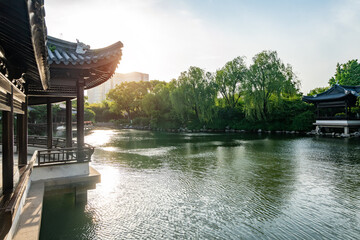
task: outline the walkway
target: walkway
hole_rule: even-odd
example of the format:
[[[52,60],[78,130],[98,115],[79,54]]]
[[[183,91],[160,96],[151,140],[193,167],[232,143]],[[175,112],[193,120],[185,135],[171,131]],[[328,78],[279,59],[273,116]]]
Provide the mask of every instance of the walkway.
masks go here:
[[[18,227],[13,239],[16,240],[35,240],[39,239],[41,222],[42,208],[43,204],[44,188],[44,182],[35,182],[37,183],[32,183],[21,214]]]

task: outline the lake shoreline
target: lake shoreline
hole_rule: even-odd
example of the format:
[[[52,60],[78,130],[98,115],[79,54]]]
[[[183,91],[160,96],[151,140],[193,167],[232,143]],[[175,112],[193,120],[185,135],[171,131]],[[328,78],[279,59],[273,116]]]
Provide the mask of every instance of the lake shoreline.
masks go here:
[[[346,138],[360,138],[360,132],[355,132],[348,135],[340,134],[342,133],[330,132],[325,133],[321,132],[319,133],[314,130],[309,132],[295,131],[283,130],[273,131],[269,131],[260,129],[256,130],[248,130],[232,129],[228,128],[224,129],[197,129],[179,128],[175,129],[157,128],[153,128],[146,126],[117,125],[117,124],[110,122],[105,123],[95,123],[93,127],[102,129],[102,128],[125,129],[130,129],[146,131],[158,132],[177,133],[204,133],[221,134],[225,133],[234,134],[244,133],[259,134],[270,134],[294,136],[307,136],[311,137],[318,136],[322,137],[339,138],[341,139]]]

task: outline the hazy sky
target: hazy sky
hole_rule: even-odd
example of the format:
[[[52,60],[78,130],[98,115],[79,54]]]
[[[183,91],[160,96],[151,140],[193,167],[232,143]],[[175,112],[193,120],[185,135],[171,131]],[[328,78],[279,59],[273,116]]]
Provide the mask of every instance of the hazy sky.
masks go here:
[[[221,67],[228,61],[238,56],[246,56],[249,64],[255,54],[263,50],[276,50],[283,61],[292,65],[302,84],[302,91],[306,93],[313,88],[327,85],[329,78],[334,75],[337,62],[344,63],[351,59],[358,59],[360,55],[360,0],[223,0],[82,0],[45,0],[46,20],[49,35],[75,42],[76,38],[94,48],[104,47],[120,40],[124,44],[122,60],[116,72],[127,72],[136,71],[149,73],[150,78],[168,81],[179,76],[180,72],[187,70],[189,66],[197,66],[212,72]]]

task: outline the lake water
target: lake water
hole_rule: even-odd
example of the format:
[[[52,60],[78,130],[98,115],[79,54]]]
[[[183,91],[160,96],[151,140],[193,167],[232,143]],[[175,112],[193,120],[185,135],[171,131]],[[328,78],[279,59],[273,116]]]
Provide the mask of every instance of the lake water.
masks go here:
[[[101,174],[102,180],[95,189],[88,192],[88,203],[84,206],[74,204],[74,194],[45,196],[41,233],[41,239],[360,239],[360,139],[342,139],[290,136],[271,134],[207,134],[197,133],[183,134],[161,133],[131,130],[95,130],[86,137],[86,142],[97,147],[93,156],[92,164]]]

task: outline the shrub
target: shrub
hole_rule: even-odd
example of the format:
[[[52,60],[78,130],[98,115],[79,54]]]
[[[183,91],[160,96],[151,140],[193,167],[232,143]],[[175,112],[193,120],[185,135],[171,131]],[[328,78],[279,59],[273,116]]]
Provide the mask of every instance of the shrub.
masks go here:
[[[305,111],[295,116],[295,118],[294,118],[291,126],[292,130],[299,131],[306,131],[311,130],[313,125],[312,124],[314,121],[314,115],[313,111]]]

